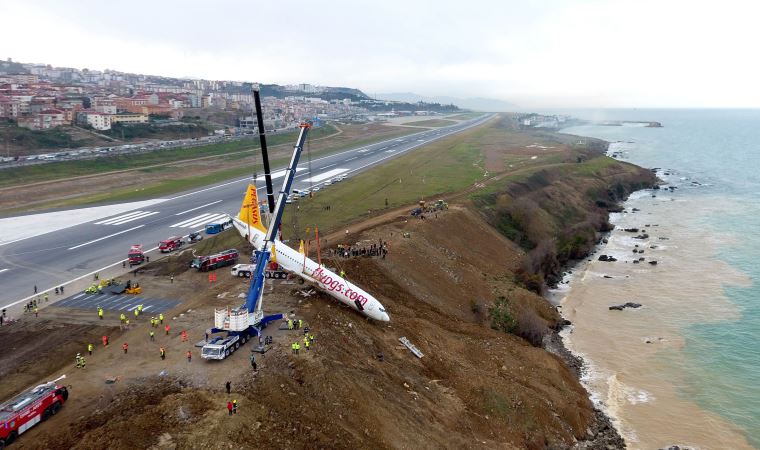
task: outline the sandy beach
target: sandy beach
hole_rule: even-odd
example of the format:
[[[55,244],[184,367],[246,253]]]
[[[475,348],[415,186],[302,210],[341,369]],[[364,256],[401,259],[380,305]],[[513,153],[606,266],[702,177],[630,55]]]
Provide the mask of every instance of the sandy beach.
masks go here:
[[[636,192],[625,204],[625,212],[612,215],[611,221],[616,227],[592,258],[577,267],[566,286],[553,293],[560,300],[564,316],[574,324],[563,332],[566,347],[586,360],[586,372],[582,378],[595,402],[611,416],[630,448],[649,449],[678,445],[706,449],[737,449],[752,448],[738,428],[721,417],[700,407],[684,390],[689,374],[684,368],[681,352],[685,344],[684,330],[691,324],[735,320],[739,313],[723,294],[723,285],[747,285],[747,277],[715,257],[718,248],[729,243],[731,236],[716,234],[704,227],[687,225],[697,224],[709,213],[732,207],[718,200],[701,197],[698,209],[691,198],[661,190]],[[641,303],[643,307],[609,311],[609,307],[627,302]],[[614,262],[598,261],[601,254],[617,258]],[[638,232],[625,232],[626,228],[638,228]]]

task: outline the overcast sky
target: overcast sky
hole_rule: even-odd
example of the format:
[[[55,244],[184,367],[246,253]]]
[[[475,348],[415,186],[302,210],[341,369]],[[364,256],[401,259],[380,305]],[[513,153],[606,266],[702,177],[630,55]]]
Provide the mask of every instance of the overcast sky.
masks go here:
[[[251,0],[133,0],[128,2],[39,0],[0,0],[0,58],[80,68],[105,69],[160,75],[282,83],[301,83],[356,87],[368,93],[410,92],[425,95],[475,96],[497,98],[530,107],[760,107],[760,24],[760,1],[643,0],[575,1],[400,0],[295,2]]]

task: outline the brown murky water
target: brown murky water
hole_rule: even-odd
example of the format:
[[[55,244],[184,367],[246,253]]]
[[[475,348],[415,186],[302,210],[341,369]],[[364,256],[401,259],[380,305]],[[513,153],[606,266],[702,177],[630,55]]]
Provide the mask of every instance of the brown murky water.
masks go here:
[[[575,270],[569,286],[552,293],[555,300],[561,302],[564,316],[574,324],[564,337],[568,347],[585,358],[590,369],[583,380],[593,397],[614,419],[631,449],[655,449],[677,444],[706,449],[737,449],[752,448],[739,429],[714,413],[705,410],[681,393],[688,382],[689,373],[680,369],[679,354],[684,345],[683,329],[691,324],[735,319],[739,313],[723,294],[725,284],[747,285],[749,278],[715,257],[717,248],[731,243],[732,236],[717,235],[706,227],[693,226],[709,214],[730,209],[730,205],[717,198],[695,200],[661,193],[654,199],[650,194],[637,193],[626,204],[628,213],[616,214],[611,218],[616,228],[591,262],[584,263]],[[610,311],[608,306],[637,301],[642,308]],[[600,254],[614,255],[619,261],[605,262],[596,260]],[[624,232],[623,228],[640,228],[638,233]],[[634,238],[646,232],[650,237],[643,239]],[[633,259],[646,258],[635,265]],[[658,265],[648,264],[654,259]]]

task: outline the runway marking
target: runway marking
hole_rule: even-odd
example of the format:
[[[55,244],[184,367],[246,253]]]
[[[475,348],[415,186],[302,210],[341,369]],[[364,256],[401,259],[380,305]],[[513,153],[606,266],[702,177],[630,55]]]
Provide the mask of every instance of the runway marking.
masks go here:
[[[335,164],[333,164],[321,167],[320,170],[323,169],[330,168],[328,167],[333,167],[337,165],[337,163]]]
[[[338,168],[321,174],[310,178],[306,181],[313,183],[322,181],[330,178],[334,176],[348,171],[348,169]]]
[[[136,220],[142,219],[156,214],[159,214],[159,212],[147,212],[145,213],[135,217],[124,220],[121,220],[116,222],[112,222],[109,224],[114,225],[119,225]]]
[[[172,225],[169,227],[183,227],[194,228],[198,226],[214,222],[214,221],[222,219],[229,215],[225,213],[212,213],[201,215]]]
[[[350,158],[345,160],[346,161],[351,161],[356,159],[359,157],[354,157]]]
[[[143,311],[146,311],[152,307],[154,305],[149,305],[151,306],[147,306],[143,308]]]
[[[140,211],[135,211],[130,213],[114,217],[94,223],[94,224],[99,225],[118,225],[129,222],[135,220],[154,215],[160,212]]]
[[[2,273],[9,270],[10,269],[6,268],[4,269],[0,269],[0,273]]]
[[[122,234],[141,228],[146,225],[140,225],[135,227],[134,227],[109,235],[80,244],[76,246],[70,248],[67,250],[73,250],[90,244],[104,240],[108,238]]]
[[[111,221],[112,220],[119,220],[135,216],[142,213],[142,211],[132,211],[132,212],[113,217],[97,222],[94,223],[97,224],[104,224]]]
[[[205,213],[200,215],[189,219],[186,219],[182,221],[172,225],[169,227],[182,227],[188,225],[197,221],[202,221],[207,219],[208,218],[213,217],[217,214],[213,213]]]
[[[449,128],[445,128],[452,131],[446,133],[441,136],[442,137],[461,132],[482,124],[493,118],[493,115],[486,115],[465,123],[463,127]],[[231,181],[166,199],[163,200],[168,201],[186,197],[237,183],[246,181],[251,182],[252,177],[247,177]],[[121,265],[124,259],[120,259],[115,262],[94,270],[68,281],[63,284],[72,283],[90,277],[94,274],[102,272],[118,265]],[[0,307],[6,309],[28,301],[42,294],[52,292],[54,287],[49,288],[41,291],[37,294],[28,296]],[[348,175],[397,155],[393,154],[382,158],[378,160],[348,171]],[[328,158],[333,158],[340,155],[350,154],[357,150],[351,149],[342,152],[314,159],[312,163]],[[10,241],[0,243],[0,247],[28,239],[34,236],[30,236]],[[421,144],[414,143],[400,153],[404,153],[421,146]],[[422,133],[415,133],[407,136],[407,138],[411,138],[422,136]],[[382,144],[391,142],[394,139],[390,139],[377,144]],[[151,252],[157,249],[157,246],[145,252]],[[358,151],[360,153],[367,152],[366,148]],[[261,186],[258,190],[265,189]],[[425,140],[418,140],[422,142]]]
[[[86,294],[83,293],[81,293],[73,297],[73,299],[76,299]]]
[[[212,205],[222,202],[224,200],[220,200],[209,203],[178,213],[174,214],[177,216],[181,215]]]
[[[394,153],[398,150],[393,149],[391,150],[386,150],[385,153]]]

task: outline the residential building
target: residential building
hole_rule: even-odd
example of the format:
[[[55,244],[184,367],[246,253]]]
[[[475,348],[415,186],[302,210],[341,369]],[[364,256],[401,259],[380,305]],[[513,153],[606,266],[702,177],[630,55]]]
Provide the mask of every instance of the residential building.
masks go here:
[[[124,113],[119,114],[111,115],[111,124],[120,123],[126,124],[147,123],[149,122],[149,118],[146,114]]]
[[[112,115],[108,114],[99,113],[94,111],[80,111],[77,116],[77,122],[84,125],[91,125],[94,129],[102,131],[111,129],[111,119]]]

